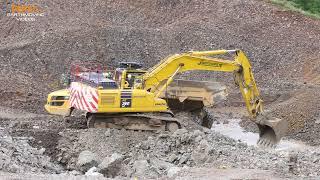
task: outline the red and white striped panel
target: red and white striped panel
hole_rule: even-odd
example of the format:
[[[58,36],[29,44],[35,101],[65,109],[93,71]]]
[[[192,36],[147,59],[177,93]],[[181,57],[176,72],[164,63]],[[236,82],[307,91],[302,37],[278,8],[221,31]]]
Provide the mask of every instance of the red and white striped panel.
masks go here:
[[[82,110],[93,113],[98,111],[98,93],[97,89],[94,88],[77,82],[72,82],[70,88],[69,87],[70,93],[70,103],[71,107],[73,107],[77,109]]]

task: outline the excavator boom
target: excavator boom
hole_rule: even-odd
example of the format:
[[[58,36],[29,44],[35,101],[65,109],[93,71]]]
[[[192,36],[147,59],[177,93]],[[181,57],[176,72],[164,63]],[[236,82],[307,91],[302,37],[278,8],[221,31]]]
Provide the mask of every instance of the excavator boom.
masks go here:
[[[194,70],[215,71],[227,72],[231,72],[235,74],[235,78],[236,84],[238,84],[244,100],[246,104],[247,109],[249,113],[252,117],[256,117],[262,110],[262,100],[260,96],[259,92],[252,74],[250,62],[243,52],[239,50],[218,50],[216,51],[202,51],[190,52],[182,54],[174,55],[162,61],[157,65],[147,71],[147,73],[143,76],[145,87],[148,91],[153,92],[157,94],[162,93],[163,90],[171,83],[171,79],[178,73]],[[213,56],[222,55],[226,54],[234,54],[234,61],[226,60],[219,58],[211,57]]]
[[[269,117],[263,113],[263,100],[262,100],[253,75],[250,62],[245,53],[240,50],[216,50],[212,51],[196,51],[170,56],[146,72],[143,77],[146,90],[156,93],[158,95],[164,91],[172,81],[175,75],[182,72],[194,70],[229,72],[234,73],[235,83],[238,85],[247,109],[252,121],[258,125],[260,132],[260,138],[259,143],[265,146],[276,144],[286,132],[287,128],[286,122],[280,119]],[[234,60],[227,60],[216,56],[229,55],[233,55]]]

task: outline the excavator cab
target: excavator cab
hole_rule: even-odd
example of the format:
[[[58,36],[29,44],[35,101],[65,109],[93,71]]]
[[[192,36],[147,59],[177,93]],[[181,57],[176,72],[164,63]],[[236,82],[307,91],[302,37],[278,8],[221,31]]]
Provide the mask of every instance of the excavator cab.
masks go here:
[[[132,62],[121,62],[120,61],[119,66],[115,71],[115,81],[119,84],[121,89],[142,89],[143,87],[143,81],[142,76],[147,72],[143,70],[141,70],[142,66],[140,63]]]

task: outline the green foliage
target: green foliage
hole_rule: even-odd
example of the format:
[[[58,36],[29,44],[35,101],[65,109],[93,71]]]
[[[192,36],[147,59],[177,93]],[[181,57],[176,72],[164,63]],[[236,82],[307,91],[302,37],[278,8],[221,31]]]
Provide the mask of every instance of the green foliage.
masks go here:
[[[287,0],[290,1],[294,2],[296,7],[301,8],[306,11],[311,12],[309,13],[320,14],[320,0]]]
[[[299,12],[305,15],[313,17],[320,18],[320,0],[271,0],[271,2],[282,6],[288,9]]]

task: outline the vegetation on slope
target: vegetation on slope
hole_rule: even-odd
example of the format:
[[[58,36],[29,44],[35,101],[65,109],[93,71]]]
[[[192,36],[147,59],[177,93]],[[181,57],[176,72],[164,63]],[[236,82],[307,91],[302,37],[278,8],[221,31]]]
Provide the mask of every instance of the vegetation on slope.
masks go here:
[[[306,15],[318,18],[320,18],[320,0],[271,0],[273,3],[281,5],[288,9],[295,11],[297,11]]]

